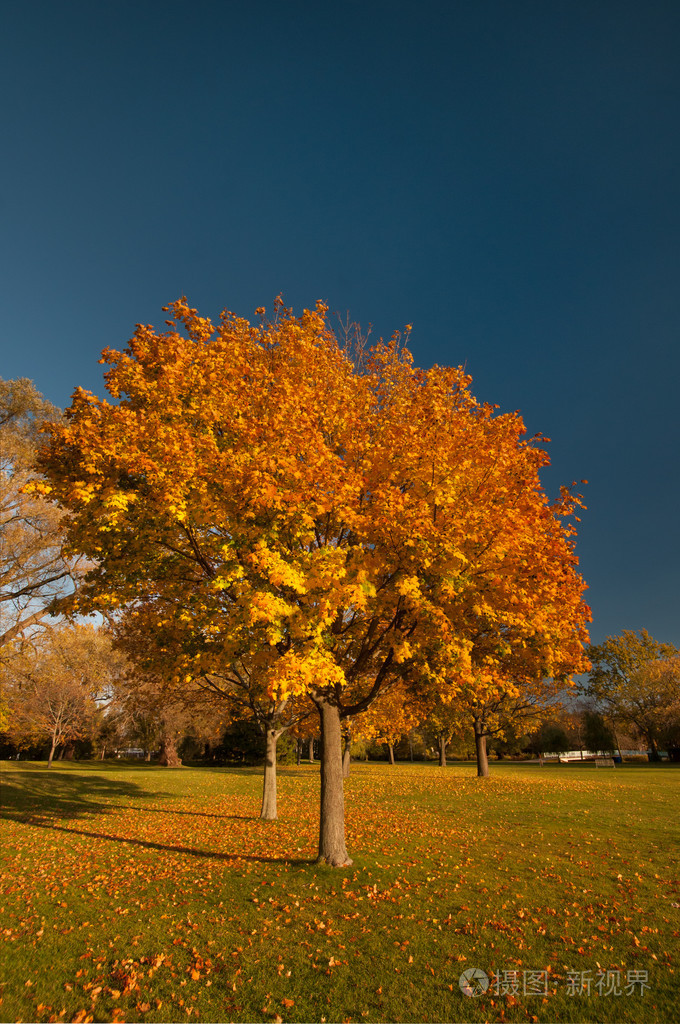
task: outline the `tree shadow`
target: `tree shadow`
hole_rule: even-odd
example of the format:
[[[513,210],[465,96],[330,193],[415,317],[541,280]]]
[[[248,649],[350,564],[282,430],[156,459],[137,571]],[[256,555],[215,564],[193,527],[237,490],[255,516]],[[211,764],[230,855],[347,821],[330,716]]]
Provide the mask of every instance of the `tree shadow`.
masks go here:
[[[96,815],[107,815],[123,810],[145,811],[161,814],[182,814],[249,821],[260,820],[254,816],[208,814],[192,811],[166,810],[144,806],[143,801],[163,797],[167,794],[152,792],[131,781],[88,775],[40,771],[31,768],[2,773],[0,818],[52,831],[135,846],[146,849],[185,854],[194,857],[237,863],[241,862],[275,863],[298,867],[306,867],[315,863],[314,859],[285,857],[272,857],[214,851],[177,844],[169,844],[69,826],[68,821],[84,823]]]
[[[263,772],[263,764],[252,766],[230,765],[214,765],[201,762],[187,762],[183,767],[219,774],[225,773],[232,775],[261,777]],[[277,765],[277,776],[282,776],[299,778],[301,774],[300,768],[313,768],[320,772],[320,763],[316,762],[311,765],[303,761],[302,766],[285,766]]]
[[[119,809],[124,810],[131,810],[164,815],[181,815],[229,820],[254,821],[262,820],[257,815],[221,814],[217,813],[166,808],[144,807],[134,807],[126,805],[119,805]]]
[[[163,795],[150,792],[133,782],[88,775],[28,770],[2,772],[0,816],[10,820],[37,823],[45,820],[77,819],[96,814],[106,814],[117,808],[121,799],[138,801]]]
[[[248,862],[286,864],[292,866],[308,866],[317,862],[314,858],[271,857],[213,851],[194,848],[178,844],[169,844],[127,837],[117,836],[113,834],[70,827],[42,821],[32,821],[31,824],[38,827],[71,835],[78,835],[92,839],[99,839],[166,852],[174,852],[207,859],[220,860],[230,862]]]

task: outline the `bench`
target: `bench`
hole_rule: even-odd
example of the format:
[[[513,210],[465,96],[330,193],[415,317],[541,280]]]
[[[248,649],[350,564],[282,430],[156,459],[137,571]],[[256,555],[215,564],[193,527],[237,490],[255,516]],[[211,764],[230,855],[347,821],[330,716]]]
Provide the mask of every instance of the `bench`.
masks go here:
[[[595,758],[595,768],[606,767],[615,767],[615,763],[613,758]]]

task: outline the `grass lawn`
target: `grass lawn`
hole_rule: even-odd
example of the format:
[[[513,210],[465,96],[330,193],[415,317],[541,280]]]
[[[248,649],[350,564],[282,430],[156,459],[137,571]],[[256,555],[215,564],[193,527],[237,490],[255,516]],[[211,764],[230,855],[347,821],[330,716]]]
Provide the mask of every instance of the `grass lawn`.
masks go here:
[[[471,765],[354,765],[346,787],[348,848],[355,864],[337,871],[314,863],[317,841],[318,765],[280,770],[278,823],[258,821],[261,775],[255,770],[128,766],[112,763],[58,763],[48,772],[43,765],[21,762],[2,764],[3,891],[1,897],[2,1021],[474,1021],[673,1022],[680,1019],[680,977],[676,966],[680,921],[680,770],[674,766],[625,766],[608,770],[585,766],[492,765],[490,779],[478,780]],[[492,979],[485,994],[469,998],[458,985],[461,971],[482,968]]]

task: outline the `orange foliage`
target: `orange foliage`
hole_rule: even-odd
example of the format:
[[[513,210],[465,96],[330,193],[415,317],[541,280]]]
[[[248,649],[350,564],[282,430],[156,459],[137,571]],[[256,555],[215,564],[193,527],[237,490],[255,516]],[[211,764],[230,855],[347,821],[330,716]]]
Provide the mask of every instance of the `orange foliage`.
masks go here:
[[[104,608],[154,605],[158,628],[181,638],[174,685],[246,663],[270,698],[309,697],[350,717],[363,711],[400,680],[449,700],[473,677],[481,691],[496,692],[510,676],[566,675],[582,668],[588,611],[573,549],[573,528],[563,524],[579,502],[564,492],[559,503],[550,506],[538,479],[549,458],[534,440],[523,439],[524,426],[518,413],[500,415],[471,396],[469,378],[461,368],[417,369],[397,339],[374,346],[361,368],[355,365],[329,329],[323,304],[297,318],[278,304],[275,322],[254,326],[226,311],[215,326],[181,300],[173,304],[167,332],[140,325],[125,352],[105,351],[107,385],[115,404],[76,389],[66,423],[54,426],[41,460],[51,495],[69,510],[70,545],[96,561],[81,601]]]

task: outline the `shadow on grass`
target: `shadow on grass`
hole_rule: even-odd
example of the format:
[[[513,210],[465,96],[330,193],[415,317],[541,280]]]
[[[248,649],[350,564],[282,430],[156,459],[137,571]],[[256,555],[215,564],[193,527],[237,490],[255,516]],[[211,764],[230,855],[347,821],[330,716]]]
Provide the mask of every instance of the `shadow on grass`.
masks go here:
[[[165,852],[175,852],[195,857],[232,862],[248,862],[285,864],[292,866],[308,866],[317,862],[312,858],[272,857],[222,852],[199,849],[178,844],[168,844],[129,837],[123,837],[107,833],[76,828],[39,821],[31,821],[32,825],[52,831],[56,831],[71,835],[78,835],[92,839],[99,839],[136,846],[147,849]]]
[[[251,766],[231,765],[214,765],[201,762],[195,762],[187,761],[182,767],[188,769],[218,774],[224,774],[240,776],[256,776],[261,777],[263,773],[263,764]],[[305,769],[316,769],[317,774],[320,770],[320,765],[318,761],[311,765],[305,762],[300,766],[285,766],[277,765],[277,777],[291,777],[298,778],[306,773]]]
[[[10,820],[40,823],[40,819],[77,819],[94,814],[106,813],[118,806],[121,799],[128,800],[150,799],[162,795],[153,793],[132,782],[89,775],[40,771],[31,769],[3,772],[1,797],[0,816]]]
[[[260,821],[259,816],[253,815],[226,814],[165,808],[131,806],[120,804],[117,809],[124,810],[132,810],[136,812],[150,813],[164,815],[170,815],[191,816],[205,818],[211,818],[227,820],[254,821]]]
[[[146,807],[142,801],[164,796],[164,794],[151,792],[130,781],[89,775],[38,771],[32,768],[3,773],[0,818],[56,832],[136,846],[146,849],[184,854],[188,856],[232,862],[280,863],[296,867],[305,867],[315,863],[314,859],[258,856],[199,849],[179,844],[169,844],[69,826],[65,821],[84,821],[95,815],[106,815],[122,810],[145,811],[160,814],[191,814],[200,816],[260,821],[254,816],[206,814]],[[121,800],[135,803],[120,803]]]

